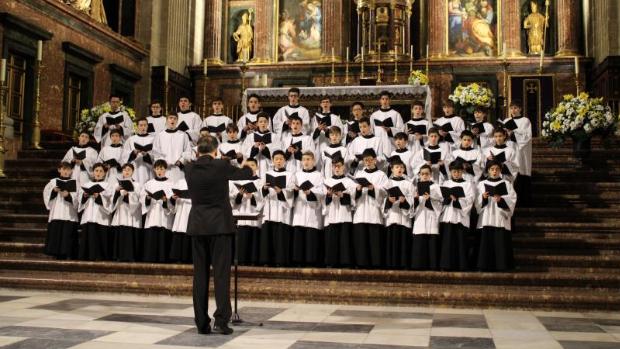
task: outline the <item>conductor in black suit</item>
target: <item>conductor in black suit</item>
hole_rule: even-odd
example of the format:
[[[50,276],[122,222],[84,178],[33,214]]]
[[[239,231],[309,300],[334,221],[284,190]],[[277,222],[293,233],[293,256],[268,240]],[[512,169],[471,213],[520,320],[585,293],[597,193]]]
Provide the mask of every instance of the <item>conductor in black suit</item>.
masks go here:
[[[210,320],[208,313],[208,294],[210,271],[210,265],[214,266],[213,271],[216,304],[217,308],[213,315],[214,319],[214,332],[225,334],[230,334],[234,331],[228,326],[232,313],[230,301],[230,281],[232,254],[232,245],[235,226],[233,220],[232,211],[229,201],[229,180],[240,180],[251,179],[252,175],[251,169],[246,167],[238,168],[231,165],[229,161],[216,159],[218,143],[215,137],[205,136],[198,141],[198,159],[185,167],[185,176],[192,205],[188,221],[187,234],[192,235],[192,246],[194,271],[193,286],[193,301],[195,317],[198,333],[207,334],[211,333]]]

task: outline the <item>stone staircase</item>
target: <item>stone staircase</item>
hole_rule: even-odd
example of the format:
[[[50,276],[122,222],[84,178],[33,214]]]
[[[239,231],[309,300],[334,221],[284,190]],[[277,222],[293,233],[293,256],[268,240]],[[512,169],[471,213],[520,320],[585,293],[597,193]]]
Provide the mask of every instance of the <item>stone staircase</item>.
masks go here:
[[[508,308],[620,310],[620,150],[604,150],[594,141],[591,156],[584,160],[574,158],[570,148],[553,149],[537,139],[534,145],[533,207],[517,209],[517,230],[514,235],[515,256],[518,267],[515,272],[507,273],[390,271],[334,269],[239,267],[239,292],[242,299],[285,300],[303,302],[323,302],[369,304],[433,305],[467,307],[501,307]],[[29,150],[21,151],[17,160],[7,161],[7,179],[0,179],[0,287],[186,295],[191,294],[191,265],[70,261],[56,261],[42,254],[47,216],[42,203],[42,188],[55,171],[55,165],[69,146],[62,143],[48,143],[42,151]]]

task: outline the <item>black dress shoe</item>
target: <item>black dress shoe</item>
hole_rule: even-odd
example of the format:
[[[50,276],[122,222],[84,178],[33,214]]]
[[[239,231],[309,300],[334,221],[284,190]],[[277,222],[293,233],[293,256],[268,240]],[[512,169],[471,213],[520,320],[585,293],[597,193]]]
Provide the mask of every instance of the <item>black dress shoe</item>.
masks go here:
[[[232,328],[231,328],[226,324],[223,324],[219,325],[215,325],[213,328],[213,333],[218,333],[224,335],[229,335],[233,333],[234,332]]]
[[[207,335],[212,333],[211,327],[209,326],[208,326],[204,329],[197,329],[197,331],[198,333],[203,335]]]

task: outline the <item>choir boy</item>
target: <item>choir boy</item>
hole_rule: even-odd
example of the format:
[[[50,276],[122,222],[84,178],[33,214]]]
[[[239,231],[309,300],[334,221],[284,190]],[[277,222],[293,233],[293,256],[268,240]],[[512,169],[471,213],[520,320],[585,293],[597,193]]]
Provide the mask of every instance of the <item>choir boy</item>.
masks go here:
[[[413,170],[418,174],[422,165],[429,165],[432,169],[432,178],[434,182],[439,184],[448,179],[447,164],[451,156],[450,151],[450,147],[443,143],[439,143],[440,136],[438,128],[432,127],[428,132],[428,143],[424,148],[413,157],[412,164]]]
[[[43,196],[45,207],[49,212],[46,238],[44,252],[59,259],[76,259],[78,250],[78,217],[77,213],[78,199],[76,188],[76,180],[72,178],[72,164],[64,161],[59,164],[58,169],[59,176],[50,180],[43,190]]]
[[[98,154],[96,150],[89,146],[90,136],[86,131],[80,133],[78,140],[78,145],[74,146],[70,149],[67,152],[62,160],[64,162],[68,162],[73,165],[72,178],[76,180],[76,184],[78,187],[90,181],[90,174],[92,171],[92,167],[95,162],[97,162]]]
[[[176,125],[180,131],[185,132],[189,135],[191,142],[195,144],[199,138],[199,135],[202,123],[202,119],[198,114],[191,110],[192,105],[188,97],[181,97],[178,102],[179,110],[177,114],[177,121]],[[166,127],[168,130],[168,125]]]
[[[81,213],[81,228],[79,246],[79,258],[86,260],[104,260],[111,259],[112,255],[112,236],[109,231],[110,217],[110,207],[113,191],[110,185],[105,181],[106,173],[106,167],[101,163],[97,163],[93,165],[92,180],[82,185],[78,190],[78,212]]]
[[[158,133],[166,129],[166,117],[162,113],[162,109],[161,102],[157,101],[158,100],[153,100],[150,105],[150,114],[147,118],[148,124],[147,132],[151,135],[154,136]]]
[[[216,137],[220,143],[227,140],[226,129],[227,126],[233,124],[232,119],[222,113],[223,109],[223,99],[220,97],[216,97],[212,102],[212,114],[206,117],[202,122],[201,128],[207,127],[209,131],[210,135]]]
[[[122,163],[131,163],[135,169],[133,177],[138,183],[143,184],[152,178],[152,171],[153,155],[152,153],[154,138],[155,137],[147,132],[148,126],[147,119],[141,118],[136,121],[137,127],[137,133],[129,138],[124,145],[124,153]]]
[[[351,266],[353,263],[351,235],[352,231],[352,220],[355,203],[354,197],[356,191],[357,183],[345,175],[346,169],[343,157],[334,157],[331,161],[332,175],[325,178],[324,183],[326,189],[326,193],[324,209],[325,254],[325,265],[329,267],[339,266],[344,267]]]
[[[397,160],[403,163],[405,167],[404,176],[408,178],[412,178],[414,174],[412,167],[413,160],[414,156],[414,152],[408,149],[408,136],[403,132],[399,132],[394,136],[394,140],[395,150],[391,153],[389,157],[389,161]]]
[[[377,155],[374,149],[365,149],[362,155],[363,169],[359,170],[355,173],[355,180],[357,183],[355,195],[356,207],[353,219],[353,230],[352,237],[355,266],[365,268],[370,267],[379,268],[384,264],[385,242],[384,218],[382,213],[385,196],[385,190],[388,184],[388,178],[384,172],[380,171],[377,167]]]
[[[114,130],[120,130],[122,138],[126,139],[133,134],[133,123],[129,115],[126,111],[122,111],[121,108],[122,102],[120,97],[115,95],[110,95],[109,102],[111,110],[102,114],[99,118],[94,129],[94,136],[96,141],[100,144],[102,148],[110,143],[109,135],[109,131]]]
[[[462,118],[454,114],[454,101],[448,100],[443,103],[443,114],[445,115],[435,120],[434,124],[438,129],[443,141],[447,142],[452,148],[456,148],[460,145],[459,139],[461,132],[465,130],[465,125]]]
[[[349,164],[349,169],[351,173],[355,173],[358,170],[364,167],[363,160],[363,152],[368,149],[373,149],[375,153],[375,162],[378,162],[378,167],[382,167],[385,160],[384,154],[385,152],[384,143],[380,138],[373,134],[369,118],[365,117],[360,119],[358,123],[361,135],[354,139],[349,146],[346,158],[346,163]]]
[[[390,268],[404,268],[408,267],[411,256],[411,213],[414,201],[414,190],[412,182],[405,175],[405,164],[401,161],[396,159],[391,162],[391,170],[392,174],[386,185],[386,196],[383,209],[384,211],[386,231],[386,266]],[[406,144],[406,136],[404,141]]]
[[[134,262],[140,259],[139,252],[141,247],[142,235],[142,219],[140,199],[141,186],[139,182],[133,180],[134,170],[134,166],[128,163],[122,166],[122,177],[115,186],[110,210],[113,214],[110,226],[110,233],[114,236],[113,255],[115,260],[126,262]]]
[[[432,181],[432,168],[428,165],[423,165],[420,169],[418,176],[419,179],[415,187],[413,235],[411,259],[411,268],[415,270],[437,270],[439,266],[439,219],[442,209],[442,195],[439,185]]]
[[[253,158],[258,162],[259,175],[264,181],[267,171],[271,169],[272,163],[272,155],[274,151],[280,149],[279,137],[269,131],[269,115],[261,111],[257,117],[257,128],[255,132],[248,134],[242,146],[243,154],[246,159]]]
[[[230,181],[229,186],[230,200],[233,211],[233,215],[252,216],[256,216],[258,220],[241,220],[237,221],[237,253],[238,263],[242,265],[256,265],[259,261],[262,210],[264,202],[262,195],[258,191],[263,183],[258,175],[258,164],[256,159],[251,158],[246,160],[246,164],[253,171],[253,177],[249,180]]]
[[[427,140],[427,134],[432,125],[428,118],[424,116],[424,105],[421,101],[416,101],[412,104],[411,111],[411,118],[405,125],[406,131],[409,136],[409,141],[411,150],[416,153],[422,150]]]
[[[454,160],[463,162],[464,172],[463,177],[467,180],[473,182],[477,182],[483,174],[482,165],[483,160],[481,150],[473,147],[474,137],[473,132],[466,130],[461,133],[460,140],[460,144],[459,148],[453,151],[451,155]]]
[[[274,264],[278,266],[289,266],[291,263],[291,228],[295,181],[294,173],[286,171],[286,158],[285,153],[281,150],[275,150],[272,157],[273,165],[273,169],[265,173],[264,184],[261,189],[261,194],[264,200],[263,213],[263,223],[261,229],[259,260],[261,264]]]
[[[247,112],[238,120],[237,125],[238,128],[241,132],[240,139],[244,141],[247,135],[253,132],[258,128],[256,124],[258,115],[261,110],[261,106],[259,96],[255,94],[251,94],[247,100]]]
[[[172,204],[169,202],[173,195],[173,181],[166,177],[167,165],[166,160],[156,160],[153,166],[155,177],[147,182],[143,186],[140,197],[140,201],[142,205],[142,214],[146,216],[144,227],[143,261],[148,262],[168,262],[172,235],[171,231],[173,220]]]
[[[449,164],[450,174],[450,179],[440,185],[443,199],[443,207],[441,215],[439,228],[442,242],[441,251],[440,268],[443,270],[458,270],[463,271],[468,270],[468,239],[470,223],[470,215],[475,197],[475,184],[465,180],[463,176],[464,169],[461,161],[454,161]]]
[[[222,159],[228,159],[233,166],[239,167],[243,161],[243,153],[241,140],[238,137],[239,133],[239,129],[236,125],[231,123],[226,128],[226,141],[219,144],[218,150],[220,154]]]
[[[346,136],[345,145],[349,145],[360,133],[358,121],[364,116],[364,111],[365,105],[361,102],[354,102],[351,107],[351,118],[346,124],[343,132]]]
[[[123,157],[122,133],[119,129],[110,130],[110,144],[101,148],[97,161],[103,163],[106,167],[107,174],[106,181],[110,183],[111,186],[114,186],[120,175],[121,169],[121,164]]]
[[[335,126],[343,130],[343,125],[339,116],[331,112],[331,99],[327,96],[323,96],[320,102],[320,112],[317,112],[311,120],[311,127],[313,130],[312,137],[316,144],[318,149],[330,143],[329,138],[329,134],[331,127]]]
[[[189,215],[192,207],[192,203],[189,194],[186,180],[183,178],[176,181],[172,186],[172,197],[170,198],[171,208],[171,214],[175,214],[172,226],[172,240],[170,250],[170,260],[179,263],[192,263],[192,255],[191,236],[186,234]]]
[[[302,170],[295,173],[294,205],[292,222],[293,230],[293,241],[292,262],[298,265],[316,266],[323,263],[324,259],[322,254],[324,247],[322,204],[325,193],[322,174],[315,168],[315,158],[314,153],[310,151],[305,151],[302,156]]]
[[[341,129],[337,126],[332,126],[329,130],[329,145],[325,145],[320,149],[321,159],[321,169],[325,178],[330,178],[332,174],[332,167],[331,165],[334,158],[344,159],[347,153],[347,148],[342,145],[342,133]]]
[[[477,269],[485,271],[503,271],[512,269],[514,265],[511,232],[511,218],[514,212],[517,196],[510,182],[501,178],[501,164],[490,160],[487,164],[488,177],[479,183],[475,204],[479,215],[477,225],[481,235],[477,261]]]
[[[305,135],[310,133],[310,119],[308,110],[304,107],[299,105],[300,92],[299,88],[294,87],[289,90],[287,95],[289,104],[280,108],[273,117],[273,132],[283,137],[290,133],[290,117],[293,115],[297,115],[302,121],[302,131]]]
[[[519,167],[519,172],[515,183],[515,187],[520,203],[527,207],[531,204],[531,184],[532,162],[532,128],[530,120],[526,117],[522,115],[521,101],[514,100],[510,106],[510,117],[504,120],[504,127],[508,130],[508,134],[515,142],[517,146],[517,152]]]
[[[476,144],[480,149],[483,152],[492,145],[493,135],[493,125],[487,121],[488,113],[488,109],[483,107],[477,107],[474,112],[475,123],[471,124],[470,128],[475,137]]]
[[[311,136],[305,135],[302,131],[302,119],[296,114],[294,114],[289,117],[290,128],[290,132],[282,136],[282,147],[286,149],[287,163],[287,170],[291,172],[301,171],[302,167],[302,153],[309,151],[315,154],[316,152],[315,144],[313,141]]]
[[[513,147],[509,147],[506,142],[507,140],[507,133],[505,129],[500,126],[493,131],[493,136],[495,145],[485,150],[483,158],[485,162],[485,166],[490,161],[494,161],[500,164],[501,168],[501,177],[513,184],[517,176],[519,170],[519,166],[517,152]]]
[[[404,131],[404,125],[402,117],[400,113],[394,109],[391,108],[391,93],[387,91],[382,91],[380,94],[380,109],[371,114],[370,119],[374,134],[384,141],[384,145],[383,145],[386,157],[393,149],[392,138],[396,133]]]
[[[166,120],[166,129],[156,135],[153,144],[153,154],[156,160],[163,160],[167,163],[166,177],[170,178],[173,182],[184,177],[183,169],[184,167],[184,162],[188,161],[187,156],[192,153],[192,144],[187,133],[182,131],[176,127],[178,119],[178,116],[174,114],[169,114]]]

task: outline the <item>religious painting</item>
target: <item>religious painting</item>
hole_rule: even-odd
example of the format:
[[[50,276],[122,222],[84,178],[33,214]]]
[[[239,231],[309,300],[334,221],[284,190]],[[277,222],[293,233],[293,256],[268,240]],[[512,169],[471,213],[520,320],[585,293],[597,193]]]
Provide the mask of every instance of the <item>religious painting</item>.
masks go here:
[[[322,17],[322,0],[278,0],[278,11],[279,15],[277,25],[278,32],[277,49],[278,61],[285,62],[315,61],[320,59],[321,55]]]
[[[497,0],[448,0],[448,48],[449,54],[453,56],[470,57],[490,57],[497,54],[497,26],[499,9],[497,9]]]
[[[253,56],[254,29],[255,21],[255,8],[246,6],[245,1],[240,3],[241,6],[231,6],[228,11],[227,34],[227,51],[228,63],[234,63],[249,62]]]

